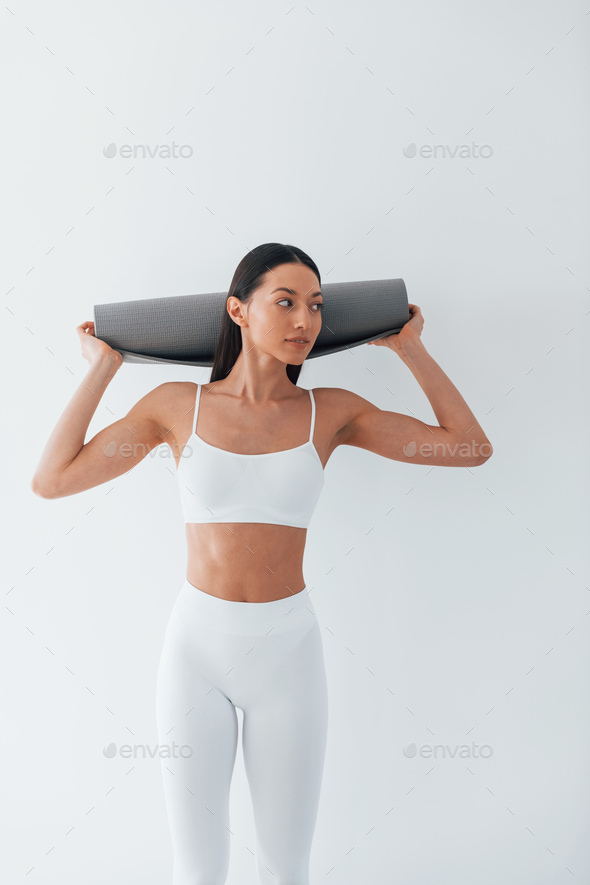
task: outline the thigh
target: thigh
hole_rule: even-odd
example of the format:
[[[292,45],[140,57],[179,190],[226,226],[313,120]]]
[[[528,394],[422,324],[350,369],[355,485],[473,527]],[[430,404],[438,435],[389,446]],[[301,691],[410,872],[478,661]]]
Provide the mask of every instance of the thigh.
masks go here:
[[[311,845],[317,817],[326,746],[328,715],[327,688],[320,628],[316,622],[286,656],[276,661],[268,660],[268,676],[244,706],[243,735],[244,762],[252,799],[257,837],[257,858],[261,883],[272,882],[280,875],[287,881],[303,885],[307,884]]]
[[[167,629],[158,671],[156,705],[163,783],[174,855],[174,884],[202,881],[223,883],[229,867],[230,838],[229,823],[229,799],[231,779],[236,754],[238,727],[235,707],[220,689],[213,684],[199,658],[198,637],[188,634],[181,623],[172,617]]]

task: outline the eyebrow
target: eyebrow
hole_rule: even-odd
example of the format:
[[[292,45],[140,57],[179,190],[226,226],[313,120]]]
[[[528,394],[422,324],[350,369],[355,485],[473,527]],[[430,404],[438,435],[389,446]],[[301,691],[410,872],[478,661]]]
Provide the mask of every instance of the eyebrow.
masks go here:
[[[297,294],[292,290],[284,287],[280,287],[272,291],[270,294],[274,294],[276,292],[280,291],[284,291],[294,295]],[[318,291],[314,293],[309,297],[322,296],[324,294],[320,291]]]

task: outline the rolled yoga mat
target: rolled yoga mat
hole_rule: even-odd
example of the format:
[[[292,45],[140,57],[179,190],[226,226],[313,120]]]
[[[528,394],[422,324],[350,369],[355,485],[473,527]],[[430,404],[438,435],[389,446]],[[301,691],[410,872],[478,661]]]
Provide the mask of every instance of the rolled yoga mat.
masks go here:
[[[94,305],[95,336],[122,354],[124,361],[131,363],[212,366],[223,314],[226,310],[227,292],[221,292],[116,302]],[[399,332],[410,318],[406,287],[402,278],[322,284],[321,288],[324,298],[321,330],[307,359],[330,354]]]

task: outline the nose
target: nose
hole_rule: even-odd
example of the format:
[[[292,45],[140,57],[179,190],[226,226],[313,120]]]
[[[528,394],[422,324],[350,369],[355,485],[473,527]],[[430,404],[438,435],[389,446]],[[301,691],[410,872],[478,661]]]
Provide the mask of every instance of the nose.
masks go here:
[[[307,331],[311,330],[313,310],[305,305],[302,305],[298,308],[294,308],[292,313],[295,313],[295,319],[297,328]]]

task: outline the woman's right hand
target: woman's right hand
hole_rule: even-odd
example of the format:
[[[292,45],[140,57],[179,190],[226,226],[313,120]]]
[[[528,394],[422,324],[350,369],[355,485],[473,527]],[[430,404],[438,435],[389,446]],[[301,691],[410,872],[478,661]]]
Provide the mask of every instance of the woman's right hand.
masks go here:
[[[91,365],[97,361],[107,358],[111,359],[118,369],[123,362],[123,357],[121,353],[113,349],[105,342],[95,337],[95,324],[91,321],[87,321],[76,327],[80,340],[82,355]]]

